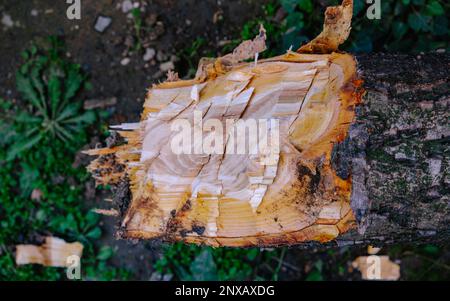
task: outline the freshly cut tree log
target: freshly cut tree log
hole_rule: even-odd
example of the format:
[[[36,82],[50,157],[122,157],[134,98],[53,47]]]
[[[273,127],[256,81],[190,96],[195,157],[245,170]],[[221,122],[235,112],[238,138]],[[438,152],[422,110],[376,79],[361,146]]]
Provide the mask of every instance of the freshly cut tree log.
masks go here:
[[[406,233],[421,231],[427,235],[448,231],[448,113],[448,57],[443,56],[445,68],[437,64],[438,72],[430,77],[439,79],[436,84],[428,84],[430,102],[424,105],[432,108],[415,127],[408,127],[418,112],[416,106],[400,104],[390,98],[391,89],[421,89],[419,77],[411,77],[409,82],[402,82],[402,76],[389,68],[381,71],[376,68],[378,56],[363,58],[363,64],[358,64],[353,56],[335,51],[348,35],[353,1],[344,1],[341,7],[327,9],[324,30],[315,40],[299,49],[301,53],[289,51],[281,56],[257,61],[257,53],[264,50],[265,30],[253,41],[244,42],[233,53],[220,58],[201,62],[195,80],[182,81],[172,74],[166,82],[155,86],[148,92],[140,122],[114,127],[119,137],[105,148],[91,150],[86,153],[99,156],[88,168],[98,184],[111,184],[117,187],[115,201],[121,214],[119,238],[157,239],[221,246],[265,246],[298,244],[312,241],[325,242],[333,240],[345,244],[388,240],[379,233],[400,230]],[[402,130],[414,135],[414,131],[427,131],[439,152],[422,154],[431,163],[422,169],[424,174],[433,176],[428,182],[418,185],[413,177],[420,169],[411,163],[408,151],[401,152],[400,143],[406,143]],[[252,151],[252,138],[261,138],[261,132],[255,135],[245,135],[252,130],[240,132],[226,126],[230,120],[232,125],[255,120],[277,120],[266,129],[280,146],[268,143],[269,153]],[[423,205],[429,212],[414,212],[403,208],[403,200],[393,197],[399,190],[394,172],[409,175],[403,181],[402,192],[423,202],[433,199],[443,206],[438,213],[432,206]],[[381,204],[400,208],[408,214],[397,219],[403,224],[395,229],[385,229],[380,221],[386,219],[383,211],[374,210]],[[431,71],[425,66],[411,70],[395,61],[397,57],[391,57],[392,63],[407,76],[415,72],[426,74]],[[234,142],[243,136],[249,144],[246,153],[235,154]],[[174,141],[182,142],[191,152],[174,152]],[[191,126],[193,131],[180,136],[180,120]],[[363,93],[361,76],[357,69],[362,70],[368,91],[361,104]],[[372,87],[384,87],[372,105]],[[427,140],[416,139],[417,147],[426,150]],[[419,228],[410,228],[409,218],[421,223]],[[221,152],[216,146],[221,139],[224,145]],[[395,108],[397,115],[383,114]],[[205,152],[205,145],[210,146],[215,152]],[[432,220],[431,214],[439,214],[439,220]],[[241,62],[256,56],[255,62]],[[381,159],[367,154],[380,153]],[[397,220],[386,225],[397,226]],[[403,58],[402,63],[409,64],[408,59]],[[390,164],[399,169],[389,170]],[[390,134],[399,136],[394,141]],[[370,149],[375,140],[377,147]],[[410,99],[417,96],[409,92]],[[383,145],[383,141],[389,141],[390,145]]]
[[[119,183],[125,176],[129,177],[132,194],[132,200],[122,224],[124,236],[136,238],[164,238],[216,245],[236,246],[290,244],[308,240],[326,241],[334,238],[352,226],[353,216],[350,207],[350,179],[344,180],[338,177],[331,165],[331,157],[334,144],[344,139],[354,115],[354,108],[360,99],[357,89],[360,82],[356,78],[355,60],[348,54],[307,55],[289,52],[284,55],[267,60],[259,61],[256,66],[252,63],[239,64],[226,73],[199,82],[185,81],[167,82],[152,88],[147,97],[141,122],[137,124],[126,124],[119,126],[119,134],[127,139],[127,144],[111,148],[92,150],[91,154],[103,155],[89,167],[99,184]],[[279,121],[280,150],[274,154],[275,163],[266,165],[261,164],[262,156],[258,154],[174,154],[171,144],[177,133],[170,128],[179,119],[193,120],[196,111],[201,113],[205,124],[211,119],[236,121],[275,118]],[[237,138],[236,133],[224,133],[227,148],[234,145],[229,141]],[[209,133],[205,131],[203,142]]]

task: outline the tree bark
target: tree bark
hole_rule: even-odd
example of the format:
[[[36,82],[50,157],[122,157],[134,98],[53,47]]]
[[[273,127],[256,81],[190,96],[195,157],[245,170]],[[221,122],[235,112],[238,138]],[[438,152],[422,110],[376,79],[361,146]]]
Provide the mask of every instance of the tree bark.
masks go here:
[[[356,110],[356,118],[345,141],[335,146],[333,154],[333,164],[342,178],[352,177],[351,205],[358,224],[358,229],[352,230],[339,237],[336,241],[338,245],[348,245],[363,243],[379,245],[402,242],[418,243],[428,241],[439,242],[448,241],[450,233],[449,192],[450,179],[449,174],[449,139],[450,135],[449,116],[450,91],[449,78],[450,55],[433,53],[417,56],[403,55],[370,54],[357,56],[358,66],[363,79],[366,92],[362,103]]]

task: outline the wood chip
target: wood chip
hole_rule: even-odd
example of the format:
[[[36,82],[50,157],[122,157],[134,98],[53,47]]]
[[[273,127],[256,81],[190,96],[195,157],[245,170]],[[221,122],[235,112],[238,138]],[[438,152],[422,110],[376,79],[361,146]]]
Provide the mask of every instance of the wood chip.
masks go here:
[[[98,214],[104,215],[107,216],[119,216],[119,212],[115,209],[93,209],[92,211]]]
[[[16,245],[16,265],[34,264],[38,264],[46,266],[59,267],[67,267],[70,263],[66,262],[70,256],[75,255],[81,258],[83,250],[83,246],[80,242],[68,243],[62,239],[55,237],[46,237],[44,244],[40,246],[32,245]]]
[[[115,97],[110,97],[112,98],[100,99],[94,99],[86,100],[84,103],[84,109],[87,110],[101,108],[103,108],[116,105],[117,103],[117,98]]]
[[[307,44],[303,46],[297,51],[301,53],[324,53],[322,54],[331,53],[337,51],[339,46],[346,41],[350,33],[353,10],[353,0],[343,0],[342,5],[327,8],[325,14],[325,20],[323,30],[317,37]]]
[[[390,260],[388,256],[377,256],[373,255],[371,256],[362,256],[358,257],[354,262],[353,260],[352,266],[360,271],[362,276],[362,279],[367,280],[386,280],[395,281],[400,278],[400,266]]]

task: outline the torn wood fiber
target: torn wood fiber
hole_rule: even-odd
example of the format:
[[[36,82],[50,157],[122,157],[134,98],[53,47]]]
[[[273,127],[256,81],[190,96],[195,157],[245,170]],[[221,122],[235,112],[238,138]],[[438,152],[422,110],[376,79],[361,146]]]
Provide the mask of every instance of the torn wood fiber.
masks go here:
[[[140,122],[120,125],[114,128],[127,143],[86,152],[99,157],[90,164],[88,169],[99,184],[117,185],[126,181],[131,191],[131,200],[122,217],[120,235],[125,238],[154,239],[221,246],[270,246],[289,245],[312,240],[323,242],[332,240],[356,225],[350,205],[351,177],[341,178],[331,163],[333,147],[346,138],[349,126],[353,122],[355,109],[361,98],[361,83],[356,74],[356,63],[352,55],[334,52],[349,34],[352,1],[344,1],[343,6],[328,9],[323,34],[296,52],[291,51],[269,59],[257,60],[257,54],[265,49],[265,32],[263,28],[254,40],[243,42],[233,53],[214,60],[202,60],[195,78],[191,80],[179,80],[171,74],[170,80],[152,87],[147,94]],[[202,153],[176,154],[170,146],[177,132],[171,130],[175,123],[182,119],[194,126],[196,112],[200,112],[204,125],[210,120],[218,120],[224,126],[229,119],[234,123],[252,120],[277,120],[280,145],[269,164],[261,164],[265,159],[263,154]],[[227,148],[235,137],[233,133],[226,131],[223,137]],[[329,27],[332,11],[334,20],[343,26]],[[211,130],[201,133],[203,141],[209,137]],[[255,63],[242,61],[256,56]]]

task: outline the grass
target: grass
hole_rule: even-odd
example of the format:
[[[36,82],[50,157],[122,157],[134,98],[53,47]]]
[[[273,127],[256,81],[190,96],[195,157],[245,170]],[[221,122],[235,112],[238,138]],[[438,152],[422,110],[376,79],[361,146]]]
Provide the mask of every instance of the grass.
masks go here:
[[[143,23],[141,11],[139,8],[132,8],[131,12],[133,19],[133,25],[137,41],[135,46],[135,50],[139,52],[142,48],[142,29]]]

